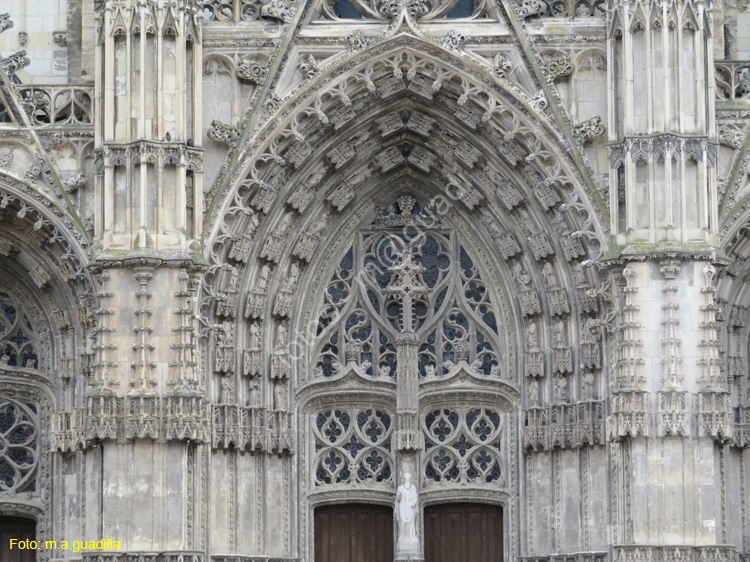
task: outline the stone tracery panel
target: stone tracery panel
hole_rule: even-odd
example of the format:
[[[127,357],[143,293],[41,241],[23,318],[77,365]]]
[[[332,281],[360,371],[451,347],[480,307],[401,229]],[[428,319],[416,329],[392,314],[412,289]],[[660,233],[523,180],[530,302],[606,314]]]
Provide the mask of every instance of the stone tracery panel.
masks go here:
[[[504,419],[501,413],[489,408],[479,407],[443,408],[432,410],[425,414],[422,420],[423,431],[425,435],[425,453],[423,459],[424,481],[426,486],[455,483],[488,484],[498,486],[505,486],[504,456]]]
[[[419,373],[422,379],[451,374],[457,362],[466,361],[475,375],[499,377],[501,360],[498,351],[499,328],[489,289],[457,234],[447,229],[409,232],[409,228],[417,225],[416,218],[424,211],[412,196],[402,195],[390,206],[382,210],[372,230],[362,231],[357,242],[344,255],[330,279],[319,314],[317,330],[318,344],[314,374],[315,378],[336,376],[351,360],[360,365],[362,372],[374,377],[386,378],[395,376],[397,371],[395,336],[403,330],[416,332],[420,336]]]
[[[393,430],[393,415],[384,410],[369,408],[337,408],[320,411],[315,417],[315,423],[313,427],[315,446],[314,478],[316,486],[348,484],[375,486],[391,485],[393,481],[394,463],[391,446],[391,437]]]
[[[40,367],[38,354],[39,344],[30,320],[23,310],[19,302],[8,293],[0,292],[0,365],[8,367],[19,367],[35,369]]]
[[[37,440],[37,407],[4,397],[0,397],[0,491],[16,493],[21,492],[32,492],[36,490],[36,477],[38,461]]]

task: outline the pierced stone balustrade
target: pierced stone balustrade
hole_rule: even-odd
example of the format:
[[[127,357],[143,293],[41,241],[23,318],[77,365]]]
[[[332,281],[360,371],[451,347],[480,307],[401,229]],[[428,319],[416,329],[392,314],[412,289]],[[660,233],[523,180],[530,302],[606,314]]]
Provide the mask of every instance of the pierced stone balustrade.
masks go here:
[[[93,126],[93,86],[47,86],[33,85],[33,86],[16,86],[23,107],[30,120],[32,125],[44,127],[53,126]]]

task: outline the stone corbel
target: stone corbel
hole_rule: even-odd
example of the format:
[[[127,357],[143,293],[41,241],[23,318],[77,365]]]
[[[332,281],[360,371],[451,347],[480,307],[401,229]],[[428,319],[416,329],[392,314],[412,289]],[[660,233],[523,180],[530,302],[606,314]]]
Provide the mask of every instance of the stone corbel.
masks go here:
[[[572,133],[575,141],[582,145],[594,138],[603,135],[606,131],[606,127],[602,125],[600,116],[596,116],[575,126]]]
[[[238,78],[246,80],[257,85],[263,83],[267,77],[267,69],[265,65],[262,61],[253,58],[249,56],[245,56],[240,59],[236,69],[236,74]]]
[[[218,142],[223,142],[231,147],[235,147],[240,137],[240,131],[238,127],[225,124],[217,120],[212,120],[211,128],[206,135],[211,139]]]
[[[1,33],[13,27],[14,23],[10,18],[10,13],[5,13],[0,15],[0,33]]]
[[[563,77],[571,75],[575,71],[569,54],[563,54],[555,57],[550,57],[542,64],[542,70],[547,79],[551,82]]]

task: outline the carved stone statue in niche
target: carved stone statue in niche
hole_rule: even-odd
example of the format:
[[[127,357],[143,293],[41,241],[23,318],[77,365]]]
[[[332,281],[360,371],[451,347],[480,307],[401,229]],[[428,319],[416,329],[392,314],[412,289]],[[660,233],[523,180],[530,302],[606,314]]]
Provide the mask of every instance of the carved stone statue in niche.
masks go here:
[[[257,322],[253,322],[250,326],[249,331],[250,329],[250,350],[257,350],[261,349],[260,346],[260,327]]]
[[[396,512],[398,519],[398,537],[397,550],[414,550],[418,549],[418,540],[416,532],[416,519],[418,503],[418,493],[416,488],[411,482],[411,473],[404,473],[404,483],[398,487],[396,498]]]
[[[557,277],[554,271],[554,268],[550,262],[545,262],[542,270],[545,279],[545,283],[549,289],[558,287],[558,282]]]
[[[565,323],[559,319],[554,322],[553,327],[553,347],[562,348],[567,346],[565,332]]]
[[[538,329],[535,321],[530,321],[526,328],[526,341],[527,351],[532,352],[539,351],[538,338]]]
[[[513,275],[515,279],[518,283],[521,290],[530,288],[531,276],[524,268],[520,261],[515,261],[513,268]]]
[[[539,407],[539,385],[538,381],[534,378],[530,378],[528,383],[527,390],[527,399],[528,407]]]
[[[583,373],[581,380],[581,388],[582,398],[585,400],[590,400],[595,398],[594,393],[594,375],[591,371],[587,371]]]
[[[288,405],[287,402],[287,384],[285,379],[280,379],[282,380],[277,380],[274,386],[273,396],[274,398],[274,409],[277,410],[283,411],[287,410]]]

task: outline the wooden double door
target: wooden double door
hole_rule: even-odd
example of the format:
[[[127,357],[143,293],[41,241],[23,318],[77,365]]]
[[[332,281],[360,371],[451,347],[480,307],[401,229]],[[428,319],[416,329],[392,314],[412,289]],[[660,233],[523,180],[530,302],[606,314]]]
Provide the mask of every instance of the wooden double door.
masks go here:
[[[21,550],[17,548],[10,549],[10,540],[15,539],[22,541],[26,539],[35,540],[36,528],[36,523],[32,520],[14,517],[0,517],[0,562],[35,562],[36,558],[36,550]]]
[[[320,507],[315,510],[315,562],[394,562],[393,542],[393,511],[391,507],[363,504],[343,504]]]
[[[502,507],[482,504],[461,503],[429,506],[424,511],[425,553],[425,562],[503,562],[503,530]],[[394,562],[394,539],[393,510],[389,507],[361,504],[343,504],[316,508],[315,513],[315,562]]]
[[[503,562],[503,525],[502,508],[498,506],[468,503],[457,503],[428,506],[424,511],[425,562]]]

